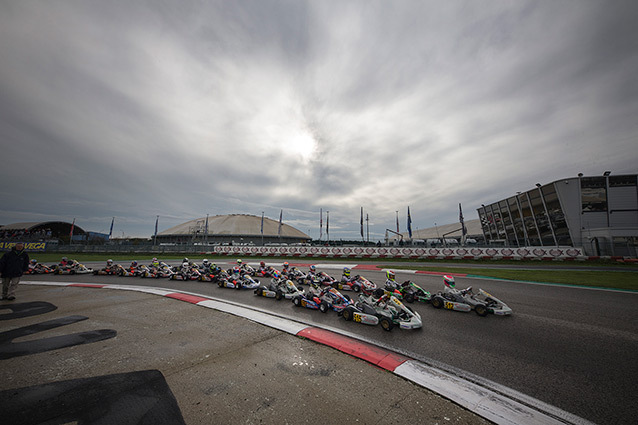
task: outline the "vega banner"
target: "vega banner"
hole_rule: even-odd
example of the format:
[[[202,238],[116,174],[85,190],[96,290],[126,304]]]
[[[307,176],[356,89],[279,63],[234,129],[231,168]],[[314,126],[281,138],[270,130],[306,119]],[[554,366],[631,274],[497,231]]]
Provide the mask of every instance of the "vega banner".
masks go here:
[[[31,252],[46,251],[47,242],[24,242],[25,251]],[[0,241],[0,250],[7,251],[13,248],[16,244],[16,242],[10,242]]]

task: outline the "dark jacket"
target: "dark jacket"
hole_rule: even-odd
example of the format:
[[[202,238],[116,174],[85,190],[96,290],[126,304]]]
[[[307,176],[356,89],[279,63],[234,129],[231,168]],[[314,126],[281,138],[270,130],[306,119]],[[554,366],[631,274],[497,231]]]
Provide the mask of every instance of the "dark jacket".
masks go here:
[[[29,255],[23,250],[18,252],[14,246],[12,250],[4,254],[0,259],[0,273],[2,277],[20,277],[28,269],[29,263]]]

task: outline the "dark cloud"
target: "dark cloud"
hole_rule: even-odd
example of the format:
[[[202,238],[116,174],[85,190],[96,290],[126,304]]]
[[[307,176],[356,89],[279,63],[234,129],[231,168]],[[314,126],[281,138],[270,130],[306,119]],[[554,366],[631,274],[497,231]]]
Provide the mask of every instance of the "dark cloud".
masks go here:
[[[638,101],[638,36],[635,24],[638,14],[635,2],[492,2],[454,1],[450,2],[318,1],[105,2],[5,2],[0,7],[0,135],[4,162],[1,179],[13,183],[0,188],[3,201],[0,222],[75,218],[85,229],[105,230],[116,215],[119,231],[134,235],[151,235],[157,214],[162,228],[208,214],[261,213],[276,219],[283,208],[285,220],[317,238],[318,209],[331,210],[331,236],[358,236],[359,207],[370,213],[372,236],[378,239],[394,222],[397,209],[405,223],[405,209],[410,205],[415,228],[456,220],[459,201],[468,220],[479,205],[543,183],[579,173],[598,174],[605,170],[635,174]]]

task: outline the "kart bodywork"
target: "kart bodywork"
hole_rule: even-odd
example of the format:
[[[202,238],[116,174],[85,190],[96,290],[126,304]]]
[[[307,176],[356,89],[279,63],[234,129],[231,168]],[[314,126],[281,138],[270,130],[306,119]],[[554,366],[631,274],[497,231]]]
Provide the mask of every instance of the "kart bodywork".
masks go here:
[[[359,294],[359,300],[355,305],[362,313],[376,315],[383,329],[389,332],[396,324],[402,329],[418,329],[422,327],[422,320],[419,314],[405,305],[393,295],[382,290],[378,290],[373,294],[369,295],[363,294]]]
[[[298,295],[303,295],[303,291],[298,289],[291,280],[283,278],[281,279],[272,279],[270,284],[267,286],[263,285],[254,290],[255,295],[261,296],[269,298],[274,298],[278,301],[282,299],[291,299]]]
[[[512,310],[504,303],[495,297],[480,288],[478,294],[474,294],[471,286],[466,289],[456,293],[440,292],[433,296],[431,300],[432,305],[436,308],[443,308],[458,311],[468,312],[474,310],[480,316],[484,317],[491,313],[492,314],[505,316],[512,314]]]
[[[399,290],[403,297],[403,300],[409,303],[416,301],[422,302],[426,303],[430,301],[432,297],[430,292],[426,291],[418,285],[410,281],[405,281],[401,286]]]

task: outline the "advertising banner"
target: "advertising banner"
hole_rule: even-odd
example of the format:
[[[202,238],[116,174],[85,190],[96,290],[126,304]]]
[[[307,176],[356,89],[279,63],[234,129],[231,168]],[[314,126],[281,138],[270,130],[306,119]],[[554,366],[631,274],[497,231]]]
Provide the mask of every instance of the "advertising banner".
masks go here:
[[[25,251],[30,252],[40,252],[46,250],[47,242],[24,242]],[[12,242],[0,241],[0,251],[6,251],[11,250],[15,246],[17,242]]]

